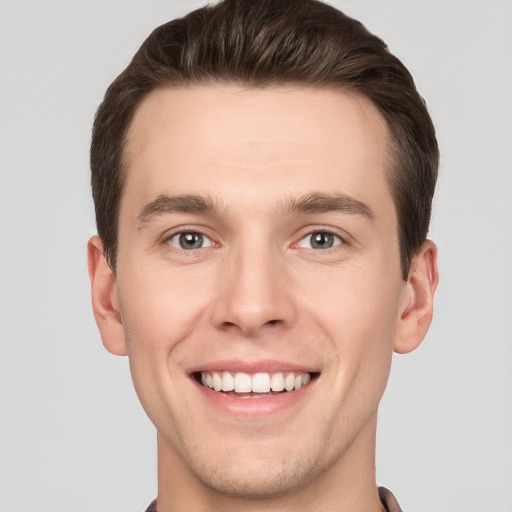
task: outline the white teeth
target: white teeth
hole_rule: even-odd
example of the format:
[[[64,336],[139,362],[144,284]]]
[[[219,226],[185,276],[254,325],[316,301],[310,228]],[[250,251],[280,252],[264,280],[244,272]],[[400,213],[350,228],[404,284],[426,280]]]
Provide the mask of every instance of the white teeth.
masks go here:
[[[227,371],[222,372],[201,372],[200,378],[202,385],[214,390],[226,392],[233,391],[236,393],[258,393],[265,394],[271,391],[276,392],[280,392],[284,390],[289,391],[300,388],[308,384],[311,380],[311,376],[309,373],[279,372],[271,374],[262,372],[251,375],[246,373],[240,372],[233,374]]]
[[[293,373],[289,373],[286,377],[284,381],[284,384],[286,391],[290,391],[294,389],[295,383],[295,374]]]
[[[271,382],[271,387],[272,391],[277,392],[283,391],[285,386],[283,373],[279,372],[272,375]]]
[[[220,391],[222,388],[222,378],[218,373],[214,372],[212,375],[213,387],[215,391]]]
[[[235,392],[240,393],[244,393],[251,392],[252,388],[251,381],[251,376],[247,374],[241,372],[237,372],[234,377],[234,388]]]
[[[222,391],[226,391],[225,392],[234,390],[234,379],[230,372],[225,371],[222,375]]]
[[[252,383],[251,387],[253,392],[258,393],[266,393],[270,392],[270,383],[271,381],[269,373],[256,373],[252,378]]]

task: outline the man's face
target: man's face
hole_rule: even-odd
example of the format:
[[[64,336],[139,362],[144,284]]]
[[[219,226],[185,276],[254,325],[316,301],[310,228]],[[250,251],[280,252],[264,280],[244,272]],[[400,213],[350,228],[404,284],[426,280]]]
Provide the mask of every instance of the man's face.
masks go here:
[[[407,303],[407,286],[401,279],[396,214],[386,177],[390,133],[378,109],[363,97],[338,91],[303,88],[244,89],[233,86],[210,85],[153,91],[141,104],[129,129],[125,156],[126,180],[120,210],[118,260],[114,296],[123,324],[134,383],[142,404],[159,431],[159,453],[176,471],[217,490],[249,496],[276,495],[303,486],[323,472],[351,460],[371,461],[376,412],[387,379],[396,330]]]

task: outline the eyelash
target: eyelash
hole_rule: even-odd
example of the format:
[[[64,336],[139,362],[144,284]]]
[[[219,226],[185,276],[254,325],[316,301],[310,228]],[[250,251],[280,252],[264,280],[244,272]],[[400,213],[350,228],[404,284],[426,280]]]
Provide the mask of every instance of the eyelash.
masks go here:
[[[202,249],[207,247],[216,245],[209,237],[200,231],[196,230],[182,230],[172,234],[165,239],[165,243],[170,246],[184,251],[191,252],[195,250]],[[196,247],[192,247],[186,248],[181,246],[180,242],[184,241],[180,238],[190,236],[190,235],[200,237],[202,242],[206,241],[210,242],[206,246]],[[172,240],[177,238],[177,243],[173,245]]]
[[[340,235],[328,230],[323,229],[319,229],[314,231],[311,231],[294,244],[297,247],[314,250],[322,251],[326,251],[333,250],[337,247],[346,243],[344,239]],[[303,242],[309,239],[310,241],[310,245],[320,242],[319,238],[320,236],[325,237],[333,243],[333,245],[329,247],[325,248],[321,247],[304,247]],[[316,241],[314,242],[314,238],[312,237],[316,237]]]
[[[339,234],[327,229],[318,228],[310,231],[296,242],[292,244],[292,248],[298,248],[315,251],[329,252],[342,245],[347,245],[346,239]],[[218,245],[210,237],[200,230],[188,229],[183,229],[167,236],[164,240],[165,244],[176,249],[191,253],[198,250]],[[195,241],[202,244],[200,247],[190,247],[186,248],[181,245],[184,241],[181,237],[194,236],[200,239]],[[313,247],[314,244],[313,237],[317,236],[317,242],[321,242],[318,236],[326,237],[328,244],[330,241],[333,245],[325,248],[319,247]],[[309,246],[305,246],[304,243],[308,244],[307,240],[309,240]],[[172,239],[176,239],[174,243]]]

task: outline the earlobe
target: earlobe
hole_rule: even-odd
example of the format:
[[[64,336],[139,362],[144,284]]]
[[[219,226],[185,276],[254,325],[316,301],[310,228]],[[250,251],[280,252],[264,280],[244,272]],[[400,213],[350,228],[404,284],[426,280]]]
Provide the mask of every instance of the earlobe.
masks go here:
[[[116,279],[106,260],[102,240],[97,236],[92,236],[87,245],[88,257],[88,268],[91,285],[92,303],[95,319],[101,334],[102,340],[105,347],[108,351],[116,355],[126,355],[127,351],[123,324],[122,320],[117,292]]]
[[[439,278],[437,264],[437,248],[432,241],[426,240],[412,259],[408,279],[404,286],[394,345],[395,353],[407,353],[417,348],[423,340],[431,323],[433,312],[433,301]]]

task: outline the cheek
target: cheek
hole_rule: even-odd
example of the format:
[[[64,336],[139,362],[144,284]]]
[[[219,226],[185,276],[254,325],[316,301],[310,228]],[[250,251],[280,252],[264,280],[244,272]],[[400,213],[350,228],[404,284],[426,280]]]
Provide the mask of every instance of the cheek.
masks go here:
[[[402,286],[402,282],[398,272],[392,272],[382,264],[378,267],[369,265],[352,265],[344,268],[332,268],[322,276],[310,276],[302,281],[301,285],[303,289],[299,296],[306,297],[302,304],[311,306],[322,317],[322,323],[341,333],[345,331],[377,333],[385,331],[389,332],[394,330],[396,322]]]
[[[162,429],[166,429],[166,418],[171,414],[175,420],[178,414],[186,414],[189,405],[186,401],[182,401],[184,380],[179,363],[196,348],[187,343],[193,331],[197,330],[209,293],[203,276],[192,273],[186,279],[182,279],[174,273],[157,269],[150,271],[132,271],[124,274],[121,266],[118,277],[120,282],[119,291],[121,309],[127,342],[130,369],[135,389],[142,405],[153,422]]]
[[[197,324],[200,315],[210,295],[207,283],[203,276],[192,271],[183,276],[168,269],[157,270],[150,272],[133,272],[122,283],[120,287],[120,299],[125,327],[130,341],[147,348],[167,350],[177,344],[191,332]]]
[[[121,275],[120,298],[132,378],[139,397],[150,417],[156,416],[147,409],[166,411],[169,403],[176,401],[183,391],[181,387],[186,383],[183,378],[183,366],[186,361],[200,360],[203,354],[204,348],[197,340],[208,339],[208,308],[211,303],[215,285],[209,272],[199,268],[172,269],[166,264],[152,266],[148,264],[145,271],[143,265],[130,268],[131,272]],[[181,404],[182,411],[186,409],[187,404]]]
[[[376,386],[381,386],[386,381],[393,350],[393,343],[398,316],[400,295],[402,284],[399,276],[393,277],[383,271],[375,272],[359,272],[354,268],[345,271],[337,269],[325,283],[323,290],[313,289],[303,303],[305,309],[309,309],[308,314],[318,328],[322,329],[331,346],[332,356],[336,363],[333,367],[337,373],[336,379],[345,383],[340,387],[346,387],[348,383],[359,379],[374,382]]]

